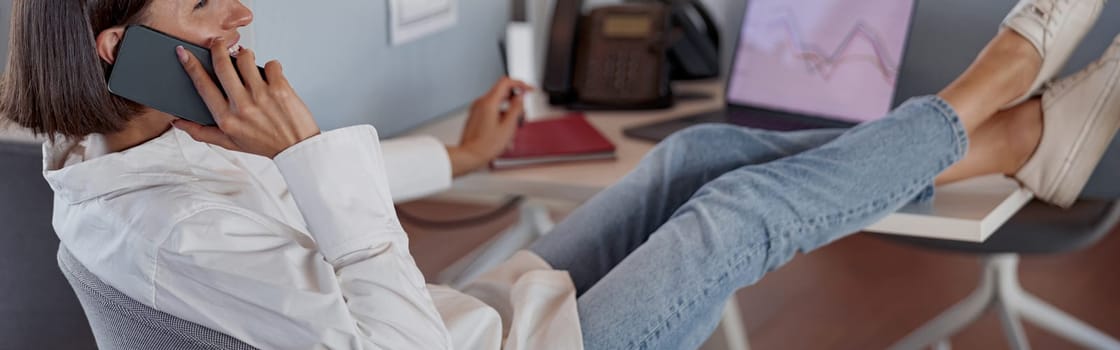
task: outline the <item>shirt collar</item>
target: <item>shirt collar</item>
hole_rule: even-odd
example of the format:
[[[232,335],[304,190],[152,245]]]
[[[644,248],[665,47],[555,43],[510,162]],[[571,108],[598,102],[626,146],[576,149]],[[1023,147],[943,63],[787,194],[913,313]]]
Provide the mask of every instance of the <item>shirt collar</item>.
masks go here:
[[[122,194],[145,188],[193,181],[198,179],[192,172],[183,147],[205,147],[200,143],[182,141],[190,136],[173,128],[158,137],[140,145],[121,152],[109,153],[104,149],[104,135],[94,134],[78,140],[70,139],[60,139],[56,142],[47,141],[43,146],[44,160],[44,177],[60,199],[72,203],[77,203],[112,194]]]

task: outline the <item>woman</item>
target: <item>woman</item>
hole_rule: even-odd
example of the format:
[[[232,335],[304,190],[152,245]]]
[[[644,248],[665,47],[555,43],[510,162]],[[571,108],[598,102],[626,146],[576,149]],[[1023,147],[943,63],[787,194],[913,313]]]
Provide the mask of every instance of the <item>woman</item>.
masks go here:
[[[236,0],[95,0],[58,3],[53,0],[15,0],[11,60],[2,90],[2,115],[38,132],[65,137],[45,146],[45,176],[56,193],[55,228],[62,241],[83,264],[109,284],[146,305],[230,335],[259,348],[382,348],[401,349],[688,348],[697,346],[714,328],[722,305],[735,289],[749,285],[802,251],[807,251],[863,228],[909,202],[930,198],[933,185],[989,174],[1013,174],[1046,201],[1068,206],[1083,186],[1120,123],[1120,99],[1116,91],[1120,51],[1115,45],[1098,63],[1041,91],[1100,12],[1101,1],[1024,0],[971,68],[938,95],[911,100],[884,119],[843,132],[774,133],[727,127],[696,128],[676,135],[653,151],[635,172],[576,211],[549,235],[461,292],[425,284],[407,249],[407,239],[394,214],[375,130],[365,125],[322,133],[275,61],[266,64],[264,77],[253,67],[253,52],[236,46],[236,29],[251,22],[251,13]],[[104,66],[112,64],[125,24],[140,23],[211,48],[219,81],[211,81],[193,56],[180,49],[177,53],[220,125],[208,128],[110,97],[104,85]],[[501,102],[518,83],[503,79],[484,100]],[[80,57],[82,65],[58,64],[65,57]],[[515,118],[519,103],[514,98],[513,111],[502,118]],[[235,68],[226,50],[239,55]]]

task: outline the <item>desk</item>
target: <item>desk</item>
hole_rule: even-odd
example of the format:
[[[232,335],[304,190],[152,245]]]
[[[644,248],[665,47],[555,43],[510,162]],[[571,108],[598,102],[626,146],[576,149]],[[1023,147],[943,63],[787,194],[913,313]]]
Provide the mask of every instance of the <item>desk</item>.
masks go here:
[[[650,143],[625,137],[622,131],[629,127],[722,108],[724,104],[721,84],[717,82],[695,82],[675,85],[677,94],[709,94],[716,98],[681,102],[670,110],[630,112],[593,112],[587,114],[589,121],[617,146],[618,157],[616,161],[570,163],[520,169],[480,172],[455,180],[452,191],[460,193],[507,194],[582,202],[619,180],[638,164],[641,158],[655,146]],[[909,206],[864,230],[871,232],[979,242],[983,241],[1033,198],[1031,193],[1020,188],[1015,182],[999,177],[990,177],[971,180],[938,189],[937,200],[930,206]],[[466,114],[460,114],[412,131],[412,134],[425,134],[434,136],[447,144],[456,144],[466,118]],[[556,114],[565,113],[557,109]]]

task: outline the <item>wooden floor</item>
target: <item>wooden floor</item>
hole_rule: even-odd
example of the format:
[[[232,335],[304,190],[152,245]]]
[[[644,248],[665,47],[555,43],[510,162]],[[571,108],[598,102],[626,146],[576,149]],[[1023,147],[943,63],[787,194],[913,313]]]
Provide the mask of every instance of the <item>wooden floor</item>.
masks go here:
[[[805,256],[801,256],[756,284],[738,293],[753,349],[882,349],[968,295],[976,285],[979,277],[978,260],[972,256],[941,253],[896,244],[868,235],[855,235]],[[1088,250],[1057,256],[1023,257],[1020,278],[1025,288],[1038,297],[1114,336],[1120,336],[1120,231]],[[446,266],[516,220],[516,214],[512,213],[487,225],[458,229],[433,229],[405,223],[412,239],[412,250],[421,268],[430,279]],[[1006,349],[1007,345],[996,317],[988,315],[953,338],[953,349]],[[403,206],[404,210],[427,217],[467,216],[490,208],[480,206],[421,201]],[[1034,349],[1068,349],[1076,346],[1027,324],[1027,332]]]

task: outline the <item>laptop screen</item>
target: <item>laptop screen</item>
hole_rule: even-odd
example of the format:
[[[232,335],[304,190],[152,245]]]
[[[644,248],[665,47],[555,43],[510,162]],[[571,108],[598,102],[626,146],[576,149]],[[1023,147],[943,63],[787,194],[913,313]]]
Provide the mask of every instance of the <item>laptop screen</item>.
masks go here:
[[[749,0],[728,88],[727,99],[730,104],[748,106],[853,122],[870,121],[884,116],[890,110],[913,11],[914,0]]]

